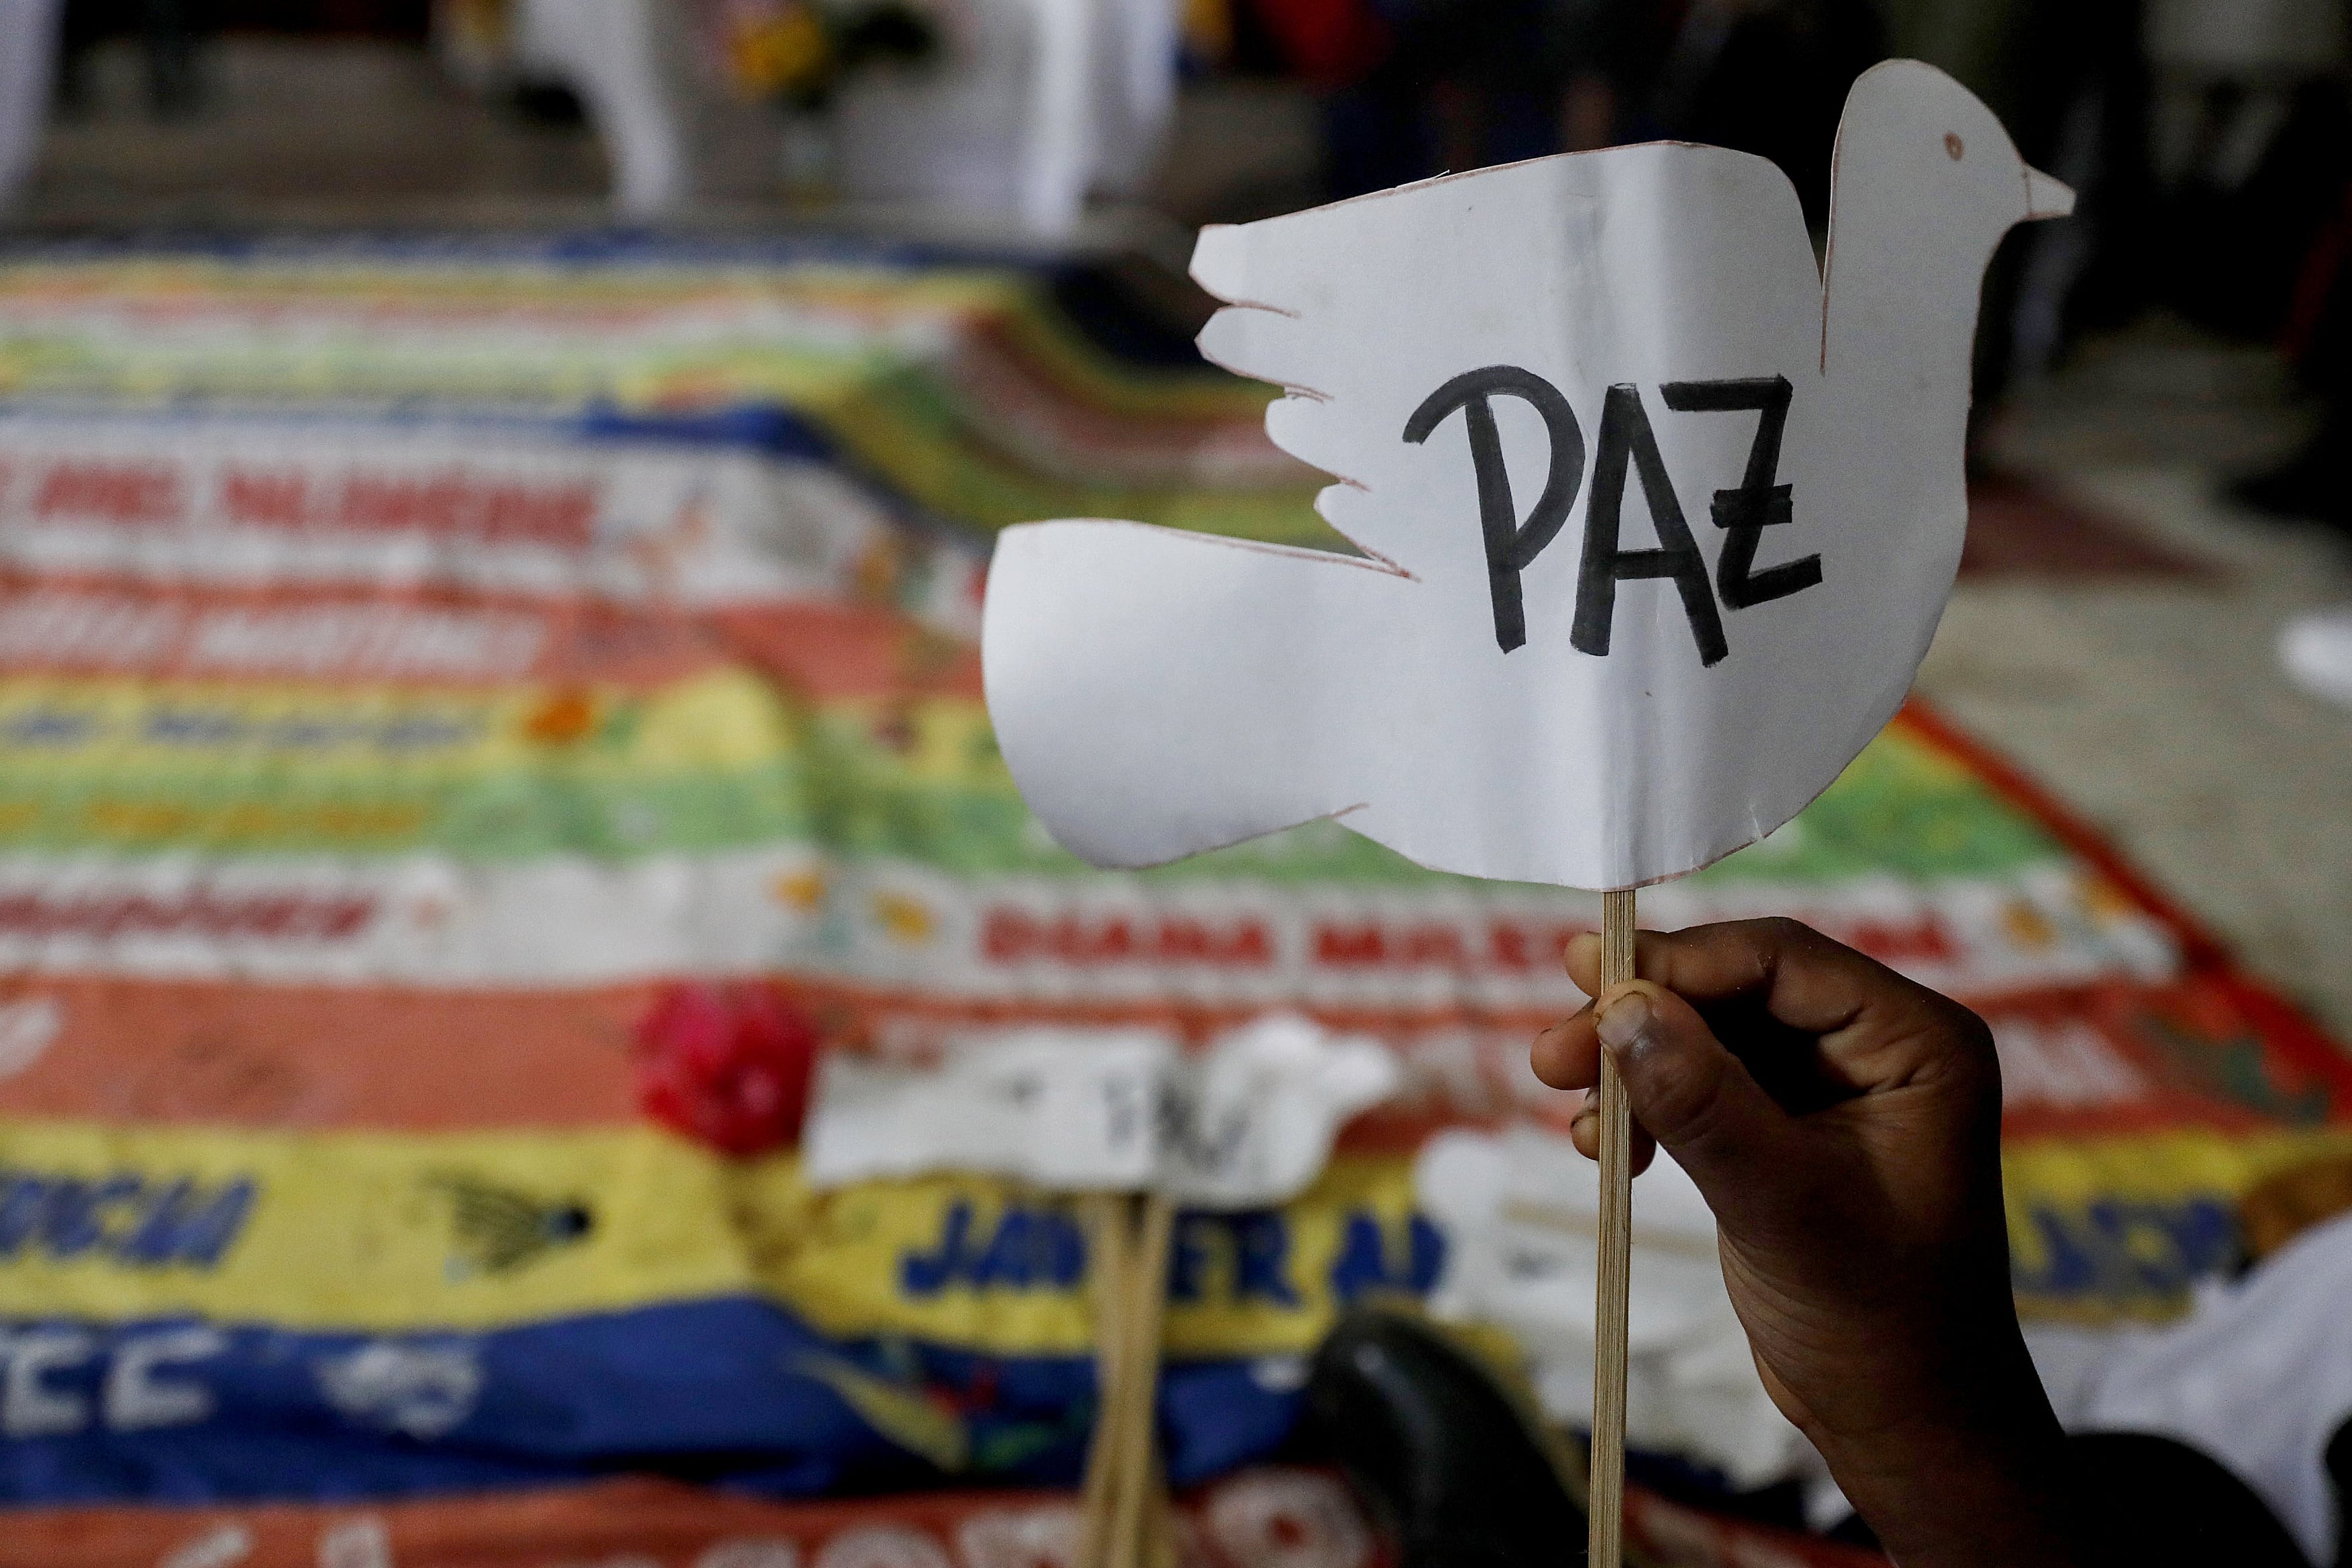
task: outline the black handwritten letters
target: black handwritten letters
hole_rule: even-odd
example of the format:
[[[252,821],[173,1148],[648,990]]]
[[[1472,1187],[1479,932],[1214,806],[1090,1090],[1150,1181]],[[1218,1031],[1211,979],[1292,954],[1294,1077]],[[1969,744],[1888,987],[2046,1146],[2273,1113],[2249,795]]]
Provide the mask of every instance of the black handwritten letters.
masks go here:
[[[1570,642],[1579,652],[1604,657],[1610,651],[1618,583],[1633,580],[1670,579],[1678,595],[1703,664],[1712,667],[1730,652],[1716,600],[1729,611],[1743,610],[1799,592],[1823,580],[1818,553],[1758,571],[1753,565],[1765,528],[1793,520],[1792,486],[1775,482],[1792,389],[1785,376],[1668,382],[1658,389],[1666,408],[1678,413],[1758,412],[1759,418],[1741,485],[1713,495],[1711,520],[1727,534],[1712,585],[1665,466],[1638,387],[1626,382],[1606,390],[1595,457]],[[1423,401],[1406,423],[1403,439],[1420,444],[1455,410],[1463,410],[1474,464],[1497,645],[1507,654],[1528,641],[1519,576],[1560,532],[1581,484],[1586,455],[1582,431],[1565,396],[1548,381],[1522,368],[1495,365],[1454,377]],[[1523,522],[1517,515],[1490,400],[1503,394],[1522,399],[1542,416],[1551,450],[1545,489]],[[1619,540],[1628,468],[1638,478],[1659,544],[1657,549],[1624,549]]]
[[[1519,368],[1496,365],[1454,377],[1425,399],[1408,422],[1402,438],[1419,444],[1455,409],[1463,409],[1474,461],[1497,643],[1506,653],[1527,642],[1519,574],[1560,531],[1581,482],[1585,454],[1581,430],[1567,400],[1549,381]],[[1517,396],[1533,405],[1544,421],[1551,447],[1548,484],[1523,525],[1518,523],[1490,402],[1495,395]]]
[[[1717,491],[1713,498],[1712,519],[1728,534],[1718,562],[1717,581],[1726,607],[1737,611],[1784,597],[1821,582],[1822,570],[1818,553],[1754,574],[1753,561],[1765,527],[1792,521],[1792,486],[1774,483],[1793,387],[1783,375],[1767,378],[1664,383],[1659,390],[1668,408],[1679,412],[1729,412],[1755,410],[1760,414],[1743,483],[1738,489]]]
[[[1729,653],[1707,580],[1705,563],[1682,513],[1636,386],[1620,383],[1607,390],[1584,542],[1571,643],[1578,651],[1604,657],[1610,651],[1617,582],[1624,580],[1666,578],[1674,580],[1705,665],[1713,666]],[[1620,548],[1621,516],[1629,455],[1639,476],[1661,549],[1628,551]]]

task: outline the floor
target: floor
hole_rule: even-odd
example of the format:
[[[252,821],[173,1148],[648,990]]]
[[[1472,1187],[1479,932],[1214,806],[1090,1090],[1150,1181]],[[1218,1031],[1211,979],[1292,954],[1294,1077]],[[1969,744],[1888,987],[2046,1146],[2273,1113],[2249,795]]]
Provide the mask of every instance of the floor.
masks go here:
[[[2019,394],[1996,428],[1998,460],[2170,554],[2210,565],[2210,571],[2010,570],[1971,573],[1958,590],[1919,681],[1922,691],[2046,782],[2264,973],[2352,1039],[2352,712],[2300,695],[2280,674],[2273,650],[2282,622],[2302,609],[2352,600],[2352,551],[2233,513],[2214,498],[2216,478],[2284,450],[2305,428],[2274,357],[2153,322],[2080,351],[2063,371]],[[445,85],[421,51],[248,40],[221,49],[211,62],[214,108],[185,124],[153,126],[136,110],[135,63],[124,55],[102,61],[98,108],[56,129],[16,221],[44,232],[204,226],[249,229],[573,225],[599,218],[604,163],[586,130],[528,123]],[[1082,242],[1135,246],[1181,263],[1192,223],[1284,210],[1311,187],[1312,105],[1281,88],[1241,83],[1190,94],[1150,205],[1100,214]],[[859,214],[790,214],[753,205],[696,214],[709,225],[909,221]]]
[[[2114,841],[2244,957],[2352,1040],[2352,712],[2300,694],[2281,674],[2274,651],[2281,626],[2297,612],[2352,601],[2352,552],[2344,543],[2237,513],[2215,497],[2217,477],[2276,455],[2304,430],[2269,355],[2210,345],[2158,326],[2091,349],[2007,413],[1996,444],[2005,461],[2054,482],[2064,493],[2219,569],[2208,577],[1969,578],[1958,589],[1919,679],[1919,689],[2030,770]]]

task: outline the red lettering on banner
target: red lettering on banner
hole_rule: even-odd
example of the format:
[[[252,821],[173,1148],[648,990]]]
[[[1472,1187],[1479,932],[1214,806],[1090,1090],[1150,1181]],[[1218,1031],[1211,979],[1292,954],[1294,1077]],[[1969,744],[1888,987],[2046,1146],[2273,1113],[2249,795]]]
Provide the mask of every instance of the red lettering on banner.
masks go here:
[[[1053,963],[1079,967],[1139,964],[1238,968],[1270,967],[1276,958],[1274,936],[1262,922],[1251,918],[1223,924],[1187,915],[1144,916],[1124,913],[1035,915],[1000,905],[983,914],[979,944],[982,957],[994,965]],[[1494,919],[1480,926],[1431,920],[1389,927],[1375,920],[1331,919],[1315,923],[1307,936],[1307,954],[1314,966],[1351,970],[1429,968],[1529,975],[1549,965],[1579,926]]]
[[[1245,921],[1236,931],[1223,950],[1223,961],[1230,967],[1264,967],[1274,963],[1274,952],[1271,936],[1264,925],[1255,921]]]
[[[529,542],[583,548],[590,543],[596,506],[596,488],[587,484],[547,486],[476,481],[459,473],[424,480],[362,475],[348,477],[333,517],[337,526],[352,530],[423,532],[447,537],[466,537],[490,542]]]
[[[1399,961],[1405,965],[1437,965],[1458,969],[1467,967],[1467,957],[1460,932],[1453,926],[1433,925],[1411,928],[1403,936],[1399,945]]]
[[[346,483],[333,520],[341,528],[368,531],[428,532],[447,535],[459,531],[458,505],[464,494],[463,482],[450,477],[429,481],[353,475]]]
[[[1314,931],[1312,944],[1315,963],[1337,967],[1378,967],[1388,962],[1387,944],[1380,925],[1370,922],[1354,925],[1318,923]]]
[[[1505,921],[1496,921],[1490,925],[1488,934],[1488,960],[1495,967],[1523,972],[1534,967],[1529,934],[1523,928]]]
[[[42,474],[32,507],[36,519],[49,520],[62,517],[94,518],[117,525],[147,526],[177,522],[183,517],[183,499],[176,469],[165,465],[78,461],[55,463]]]
[[[1388,928],[1377,921],[1325,921],[1313,927],[1309,945],[1315,964],[1336,968],[1399,968],[1441,967],[1458,970],[1485,969],[1524,975],[1553,962],[1579,927],[1566,925],[1530,925],[1496,917],[1484,929],[1434,921]]]
[[[983,919],[980,945],[982,956],[991,963],[1010,965],[1025,961],[1033,942],[1034,923],[1020,911],[998,908],[988,911]]]
[[[62,897],[35,891],[0,894],[0,936],[37,939],[61,936],[108,939],[120,936],[186,935],[220,938],[252,936],[299,941],[338,940],[357,935],[377,913],[372,895],[283,893],[229,894],[199,889],[174,896],[135,893]]]
[[[1244,919],[1223,929],[1192,916],[1171,915],[1146,922],[1123,914],[1089,916],[1068,913],[1044,920],[1016,909],[999,907],[987,911],[982,922],[980,950],[986,961],[1003,966],[1049,961],[1080,968],[1129,964],[1260,968],[1273,963],[1272,936],[1259,921]]]
[[[509,485],[489,487],[481,505],[479,532],[486,540],[516,540],[583,548],[591,543],[598,497],[593,486],[581,484],[546,487]]]
[[[1171,917],[1161,920],[1159,935],[1162,961],[1173,964],[1194,964],[1211,962],[1214,946],[1209,927],[1197,921],[1180,917]]]
[[[1115,917],[1090,931],[1075,918],[1066,917],[1056,927],[1063,946],[1076,962],[1103,964],[1132,962],[1137,956],[1135,936],[1126,919]]]
[[[457,469],[427,476],[347,472],[337,484],[290,467],[231,467],[223,471],[219,511],[231,525],[297,531],[414,533],[491,543],[530,543],[578,549],[592,545],[599,494],[593,483],[485,479]]]
[[[237,526],[298,529],[304,526],[308,516],[308,486],[306,476],[299,470],[259,471],[229,468],[222,478],[220,508],[227,522]]]

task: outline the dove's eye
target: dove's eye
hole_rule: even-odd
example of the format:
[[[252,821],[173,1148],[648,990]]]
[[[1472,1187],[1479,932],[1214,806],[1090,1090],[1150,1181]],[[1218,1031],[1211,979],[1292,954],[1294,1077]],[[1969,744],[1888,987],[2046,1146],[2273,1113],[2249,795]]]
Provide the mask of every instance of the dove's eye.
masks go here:
[[[1964,157],[1965,147],[1962,139],[1956,133],[1947,133],[1944,138],[1944,144],[1949,157],[1955,161],[1959,161]]]

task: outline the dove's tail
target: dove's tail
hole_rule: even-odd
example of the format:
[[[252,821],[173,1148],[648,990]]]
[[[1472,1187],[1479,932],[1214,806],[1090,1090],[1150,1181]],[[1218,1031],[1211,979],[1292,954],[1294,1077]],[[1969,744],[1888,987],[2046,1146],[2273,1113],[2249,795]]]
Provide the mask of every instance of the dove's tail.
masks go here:
[[[1378,658],[1381,622],[1399,607],[1405,580],[1375,562],[1120,522],[1056,521],[1009,528],[999,538],[988,580],[983,632],[983,674],[997,740],[1027,803],[1060,844],[1097,866],[1153,865],[1345,810],[1356,804],[1331,743],[1367,721],[1363,660]]]

